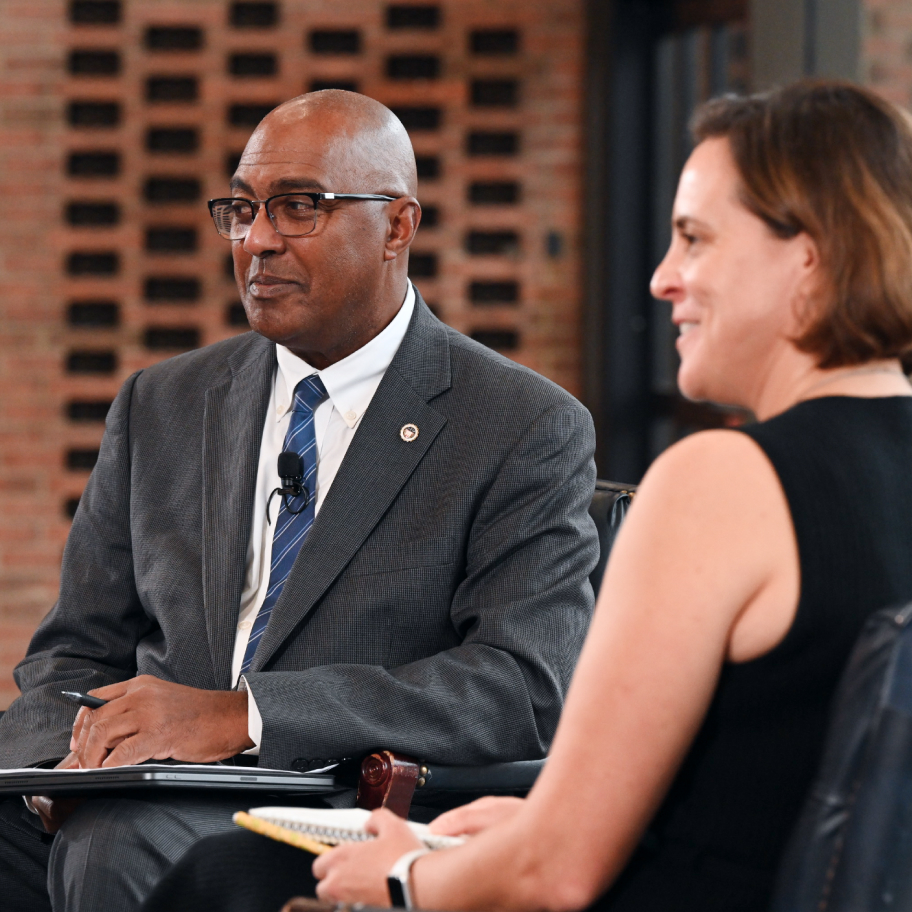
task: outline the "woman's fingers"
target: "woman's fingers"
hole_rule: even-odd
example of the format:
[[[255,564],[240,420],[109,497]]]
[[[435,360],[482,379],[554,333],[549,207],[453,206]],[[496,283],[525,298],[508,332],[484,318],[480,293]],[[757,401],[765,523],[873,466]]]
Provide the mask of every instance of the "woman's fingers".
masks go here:
[[[367,822],[366,829],[378,837],[372,840],[341,846],[316,858],[312,871],[318,880],[317,895],[320,899],[340,901],[360,901],[371,905],[388,906],[390,902],[386,881],[387,874],[398,859],[411,850],[422,847],[422,843],[412,832],[405,821],[384,808],[375,812]]]
[[[386,808],[380,808],[372,813],[365,825],[365,830],[369,833],[380,836],[410,838],[419,844],[417,838],[413,834],[406,821]]]
[[[434,834],[454,836],[474,834],[512,817],[523,805],[524,799],[512,797],[500,797],[490,796],[482,798],[463,806],[444,813],[431,822],[430,829]]]

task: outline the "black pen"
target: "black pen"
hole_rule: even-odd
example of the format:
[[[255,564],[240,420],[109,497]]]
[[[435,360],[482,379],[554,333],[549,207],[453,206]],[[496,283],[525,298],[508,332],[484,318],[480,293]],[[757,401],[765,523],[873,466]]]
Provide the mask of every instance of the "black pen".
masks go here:
[[[62,694],[66,697],[82,706],[92,709],[96,709],[106,705],[108,701],[103,699],[79,692],[71,692],[63,691]]]

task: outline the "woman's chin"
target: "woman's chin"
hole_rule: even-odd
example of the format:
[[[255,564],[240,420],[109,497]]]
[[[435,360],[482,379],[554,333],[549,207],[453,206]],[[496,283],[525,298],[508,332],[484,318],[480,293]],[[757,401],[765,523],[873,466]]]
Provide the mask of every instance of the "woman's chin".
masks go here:
[[[678,373],[678,387],[682,397],[695,402],[707,402],[717,404],[733,404],[734,391],[726,388],[726,385],[717,378],[709,378],[693,370],[689,370],[683,363]]]
[[[709,382],[704,378],[698,378],[687,375],[684,371],[679,371],[678,380],[678,387],[681,395],[689,401],[705,403],[730,408],[749,409],[735,389],[728,385],[718,381],[714,383]]]
[[[706,384],[704,379],[691,366],[685,362],[681,364],[678,373],[677,380],[680,393],[689,400],[694,401],[705,401],[708,397],[706,393]]]

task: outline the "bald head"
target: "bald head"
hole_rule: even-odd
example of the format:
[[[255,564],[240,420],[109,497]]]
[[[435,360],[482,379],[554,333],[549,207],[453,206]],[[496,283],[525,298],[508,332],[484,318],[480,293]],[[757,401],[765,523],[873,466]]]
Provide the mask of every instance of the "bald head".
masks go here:
[[[364,95],[343,90],[329,89],[298,96],[278,106],[263,119],[250,139],[241,160],[246,165],[274,163],[276,155],[283,151],[294,155],[298,140],[310,142],[316,134],[321,138],[326,155],[334,159],[340,177],[351,185],[328,188],[336,192],[374,192],[394,196],[416,196],[417,178],[415,158],[409,137],[402,123],[386,106]]]
[[[270,112],[252,134],[231,182],[233,198],[251,201],[253,216],[245,236],[232,241],[235,275],[251,327],[321,369],[353,353],[382,331],[401,309],[408,286],[408,252],[420,220],[420,206],[414,196],[417,182],[414,153],[403,125],[386,107],[363,95],[339,90],[327,90],[297,97]],[[263,203],[276,199],[289,216],[290,197],[317,194],[307,224],[284,222],[281,234],[275,214]]]

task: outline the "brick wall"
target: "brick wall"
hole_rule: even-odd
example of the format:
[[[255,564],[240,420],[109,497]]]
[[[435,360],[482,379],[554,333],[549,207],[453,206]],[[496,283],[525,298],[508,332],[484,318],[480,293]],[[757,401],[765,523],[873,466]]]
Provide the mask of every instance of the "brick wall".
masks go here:
[[[458,0],[402,5],[366,0],[232,3],[224,0],[4,0],[0,9],[0,268],[0,702],[5,707],[16,693],[10,674],[35,626],[55,600],[60,556],[71,516],[97,453],[107,407],[125,376],[172,353],[219,340],[247,328],[225,263],[229,250],[209,222],[203,201],[226,192],[228,174],[259,116],[277,102],[314,87],[349,86],[377,98],[402,113],[419,157],[425,221],[414,247],[412,276],[443,320],[579,393],[581,386],[579,256],[582,46],[582,1]]]
[[[13,693],[8,671],[23,652],[31,630],[53,601],[60,553],[66,530],[61,504],[66,495],[62,466],[65,426],[61,416],[63,374],[61,364],[65,334],[59,288],[61,225],[58,198],[62,190],[61,164],[64,128],[61,116],[63,21],[63,4],[10,0],[0,11],[3,39],[0,43],[0,192],[7,215],[0,223],[0,428],[0,699],[8,701]]]
[[[863,0],[863,19],[860,75],[863,82],[876,90],[885,97],[908,108],[912,106],[912,0]]]

